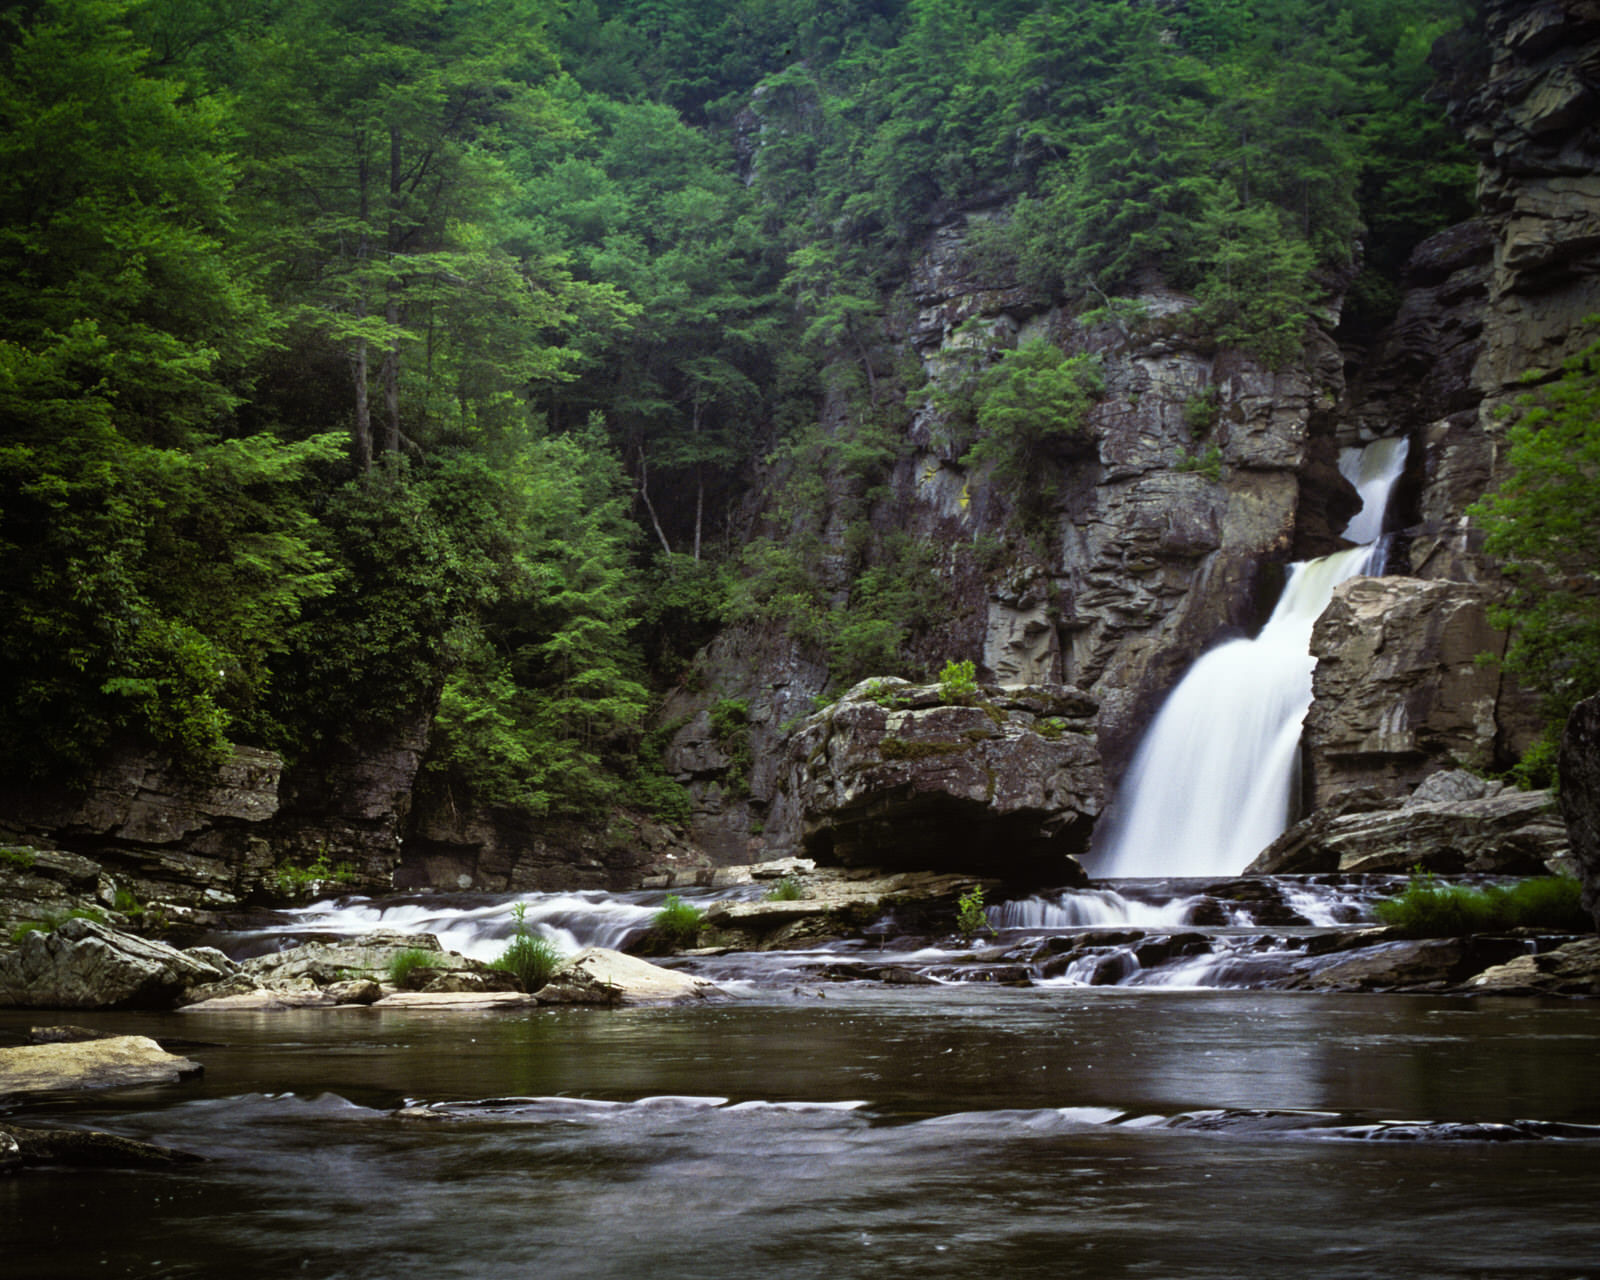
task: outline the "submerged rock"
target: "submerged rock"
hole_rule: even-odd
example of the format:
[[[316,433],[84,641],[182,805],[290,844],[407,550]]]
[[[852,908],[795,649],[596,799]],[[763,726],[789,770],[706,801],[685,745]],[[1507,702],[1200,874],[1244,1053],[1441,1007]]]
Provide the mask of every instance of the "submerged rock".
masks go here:
[[[203,1157],[183,1151],[93,1130],[48,1129],[9,1124],[0,1125],[0,1174],[33,1165],[111,1168],[157,1168],[201,1162]]]
[[[594,1004],[603,1005],[681,1003],[720,993],[720,989],[706,980],[660,967],[643,960],[604,948],[590,947],[580,952],[564,965],[547,984],[535,993],[540,1004]]]
[[[1094,727],[1095,701],[1069,685],[985,687],[967,703],[945,703],[939,686],[914,686],[899,680],[875,680],[859,684],[833,705],[809,718],[791,740],[783,792],[786,805],[775,807],[776,823],[788,822],[806,854],[821,862],[924,869],[1069,884],[1087,882],[1074,856],[1085,851],[1102,803],[1104,785]]]
[[[170,1007],[182,1001],[190,988],[223,981],[229,977],[232,964],[212,950],[196,954],[179,950],[164,943],[124,933],[94,920],[78,918],[65,921],[52,932],[26,933],[15,951],[0,957],[0,1004],[29,1008],[67,1008]]]
[[[112,1036],[89,1040],[38,1044],[0,1049],[0,1097],[177,1082],[200,1073],[202,1066],[190,1060],[167,1052],[156,1041],[142,1036]]]

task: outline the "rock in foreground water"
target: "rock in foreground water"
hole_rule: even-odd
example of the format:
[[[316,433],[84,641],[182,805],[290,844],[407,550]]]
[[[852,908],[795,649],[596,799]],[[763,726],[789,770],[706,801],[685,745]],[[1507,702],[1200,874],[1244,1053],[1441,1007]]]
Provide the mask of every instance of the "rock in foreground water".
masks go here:
[[[0,1049],[0,1097],[41,1093],[171,1083],[196,1075],[203,1069],[194,1061],[166,1052],[156,1041],[142,1036],[114,1036],[94,1040],[38,1044]]]

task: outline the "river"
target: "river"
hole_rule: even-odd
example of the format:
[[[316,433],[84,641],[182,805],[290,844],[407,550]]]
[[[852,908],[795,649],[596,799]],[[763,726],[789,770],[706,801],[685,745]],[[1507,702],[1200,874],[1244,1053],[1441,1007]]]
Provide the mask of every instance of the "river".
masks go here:
[[[1343,995],[1048,983],[1020,989],[976,982],[907,987],[807,980],[780,956],[741,965],[738,998],[688,1007],[477,1014],[371,1010],[43,1015],[43,1019],[151,1035],[205,1065],[189,1084],[34,1103],[12,1118],[92,1126],[197,1152],[209,1163],[161,1172],[42,1171],[0,1182],[0,1273],[7,1277],[507,1277],[974,1277],[1580,1277],[1600,1274],[1592,1221],[1600,1155],[1600,1010],[1585,1002],[1432,996]],[[0,1043],[15,1043],[42,1015],[0,1012]]]

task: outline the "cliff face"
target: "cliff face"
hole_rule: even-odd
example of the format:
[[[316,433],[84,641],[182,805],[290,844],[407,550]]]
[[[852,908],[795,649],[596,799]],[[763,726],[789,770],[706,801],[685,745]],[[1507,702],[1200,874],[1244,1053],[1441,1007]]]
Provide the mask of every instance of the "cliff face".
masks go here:
[[[1385,590],[1398,608],[1381,622],[1386,676],[1372,688],[1355,679],[1375,642],[1358,617],[1373,601],[1346,595],[1339,618],[1317,629],[1317,696],[1306,734],[1306,803],[1355,785],[1400,796],[1437,767],[1507,765],[1538,729],[1530,700],[1475,657],[1501,645],[1483,612],[1499,591],[1495,568],[1484,560],[1465,509],[1497,480],[1505,405],[1524,390],[1529,371],[1554,368],[1579,346],[1579,321],[1600,308],[1600,3],[1564,0],[1534,5],[1494,0],[1484,6],[1484,41],[1472,65],[1440,68],[1450,82],[1451,112],[1481,156],[1481,217],[1431,236],[1412,255],[1396,320],[1368,348],[1340,348],[1337,309],[1319,319],[1300,364],[1278,372],[1186,335],[1178,319],[1191,302],[1153,280],[1140,292],[1141,322],[1088,326],[970,258],[970,223],[993,212],[960,217],[931,235],[910,279],[909,302],[885,339],[914,355],[936,386],[979,321],[987,343],[1005,347],[1042,332],[1068,351],[1100,354],[1107,392],[1089,415],[1089,446],[1058,459],[1054,502],[1044,534],[1007,538],[1005,554],[985,569],[950,556],[946,582],[959,606],[920,658],[974,656],[985,676],[1001,683],[1065,682],[1100,701],[1100,744],[1108,778],[1115,782],[1161,699],[1202,650],[1260,622],[1290,560],[1332,551],[1356,498],[1334,468],[1338,448],[1382,437],[1408,436],[1411,462],[1390,512],[1401,524],[1388,571],[1434,582]],[[730,797],[702,708],[711,695],[680,695],[668,714],[685,720],[668,760],[697,795],[697,834],[716,856],[746,860],[773,844],[762,822],[785,803],[778,767],[783,726],[807,710],[827,673],[770,636],[723,637],[705,655],[706,688],[749,699],[754,765]],[[878,514],[927,544],[948,547],[1012,534],[1009,496],[962,467],[935,412],[917,412],[889,502]],[[1439,620],[1471,618],[1470,639]]]

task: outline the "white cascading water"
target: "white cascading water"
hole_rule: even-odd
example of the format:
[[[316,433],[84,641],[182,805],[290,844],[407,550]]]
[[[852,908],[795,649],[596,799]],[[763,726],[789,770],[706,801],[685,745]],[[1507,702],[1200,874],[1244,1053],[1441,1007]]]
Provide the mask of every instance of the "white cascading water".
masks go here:
[[[1121,785],[1102,839],[1097,842],[1096,875],[1107,878],[1161,876],[1198,877],[1235,875],[1286,828],[1290,814],[1302,723],[1312,700],[1311,630],[1340,581],[1382,570],[1380,533],[1389,495],[1404,466],[1407,444],[1403,438],[1343,451],[1339,469],[1363,497],[1364,506],[1345,529],[1346,538],[1367,544],[1292,566],[1284,593],[1257,637],[1227,642],[1201,656],[1173,691],[1146,734]]]

